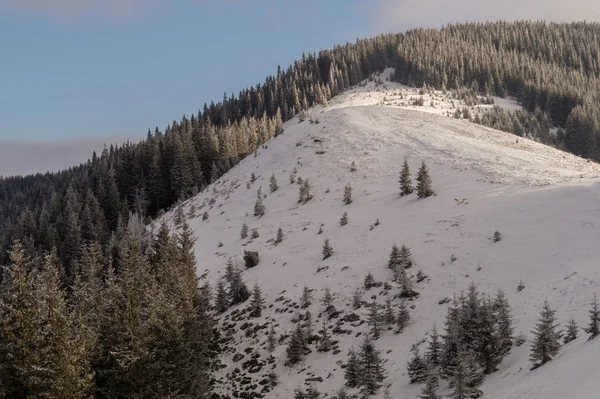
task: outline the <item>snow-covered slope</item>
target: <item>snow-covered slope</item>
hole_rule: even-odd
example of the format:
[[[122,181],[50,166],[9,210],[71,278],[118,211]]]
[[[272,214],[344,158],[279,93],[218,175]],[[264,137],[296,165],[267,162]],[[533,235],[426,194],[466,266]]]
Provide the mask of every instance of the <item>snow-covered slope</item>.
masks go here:
[[[421,297],[414,300],[410,326],[399,336],[388,330],[375,344],[385,359],[392,398],[417,398],[421,386],[409,384],[405,369],[411,344],[426,334],[434,322],[442,323],[447,307],[438,303],[474,282],[483,293],[506,289],[513,311],[517,333],[524,332],[530,339],[504,359],[499,371],[488,377],[482,387],[486,398],[593,398],[600,387],[600,368],[596,366],[600,343],[581,337],[562,348],[560,357],[532,372],[528,360],[532,329],[544,299],[548,299],[563,324],[572,315],[584,325],[588,304],[600,284],[600,245],[600,199],[600,166],[531,141],[449,117],[395,107],[374,106],[356,100],[351,90],[333,100],[329,106],[313,110],[320,123],[289,121],[283,134],[267,143],[257,156],[249,156],[209,188],[183,205],[187,214],[193,204],[197,211],[190,223],[198,239],[196,246],[199,274],[206,272],[214,286],[230,255],[243,268],[243,250],[258,250],[261,256],[259,265],[242,273],[249,287],[258,281],[268,303],[260,318],[250,319],[241,311],[247,304],[235,306],[219,318],[230,343],[224,344],[223,367],[217,374],[219,392],[226,395],[263,391],[262,381],[273,367],[281,383],[263,397],[290,398],[295,388],[306,386],[308,378],[322,377],[309,383],[330,396],[344,384],[341,363],[346,361],[348,349],[360,345],[367,328],[365,323],[345,321],[340,326],[351,333],[334,334],[338,351],[319,354],[315,349],[296,367],[284,367],[287,339],[277,346],[271,361],[265,347],[268,326],[273,322],[278,336],[292,331],[299,300],[304,284],[315,291],[311,309],[316,332],[322,325],[319,300],[327,286],[332,290],[341,319],[354,312],[366,320],[366,307],[353,311],[350,297],[369,271],[382,283],[393,278],[386,264],[393,244],[410,246],[416,264],[411,273],[420,269],[430,278],[416,285]],[[405,155],[414,175],[423,160],[429,166],[437,196],[420,200],[415,195],[399,198],[398,175]],[[298,176],[311,181],[313,200],[298,205],[299,184],[290,184],[289,175],[295,168]],[[258,187],[266,194],[266,214],[260,218],[252,216]],[[363,300],[384,302],[383,288],[373,288],[363,294]],[[243,222],[261,233],[258,239],[240,239]],[[322,261],[321,248],[326,237],[336,252],[331,258]],[[353,185],[353,203],[345,206],[342,201],[345,184]],[[361,95],[379,95],[374,85],[359,88]],[[269,178],[274,173],[280,189],[269,193]],[[497,228],[504,239],[496,244],[488,240]],[[282,243],[273,245],[278,227],[286,234]],[[349,224],[341,227],[338,219],[347,211]],[[320,146],[312,140],[321,138],[325,152],[319,155]],[[519,293],[516,288],[521,279],[527,287]],[[257,179],[247,188],[253,172]],[[206,210],[210,217],[205,221],[201,215]],[[354,160],[358,171],[349,170]],[[381,224],[370,229],[377,218]]]

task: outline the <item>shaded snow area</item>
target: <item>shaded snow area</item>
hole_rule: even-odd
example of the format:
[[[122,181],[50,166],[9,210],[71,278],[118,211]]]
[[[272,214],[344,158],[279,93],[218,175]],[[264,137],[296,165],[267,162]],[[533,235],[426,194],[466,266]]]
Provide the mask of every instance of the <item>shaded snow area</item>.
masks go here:
[[[505,289],[511,304],[516,332],[528,335],[525,344],[513,348],[494,374],[489,375],[481,387],[486,399],[534,399],[595,398],[600,388],[600,340],[588,341],[585,334],[562,348],[558,357],[532,372],[529,354],[533,328],[544,300],[548,299],[562,326],[573,315],[580,325],[586,325],[588,305],[600,283],[600,190],[598,165],[516,136],[439,115],[392,107],[370,105],[350,90],[332,101],[329,106],[311,111],[320,123],[289,121],[283,134],[268,142],[255,156],[249,156],[203,192],[183,205],[186,215],[194,205],[195,215],[188,219],[198,239],[196,249],[199,275],[205,272],[214,286],[229,257],[235,259],[249,288],[258,282],[267,302],[260,318],[249,318],[248,302],[233,307],[216,319],[222,328],[222,367],[215,373],[218,394],[241,397],[292,398],[294,388],[313,386],[330,397],[344,384],[343,368],[349,349],[360,345],[367,330],[367,306],[353,310],[352,295],[370,271],[378,282],[391,282],[391,296],[399,292],[387,263],[393,244],[410,246],[416,265],[408,271],[413,276],[420,270],[429,277],[414,286],[421,295],[410,302],[411,322],[400,335],[386,329],[375,344],[385,361],[391,398],[417,398],[423,385],[409,383],[406,368],[412,343],[425,337],[435,321],[442,331],[447,305],[439,302],[474,283],[483,294]],[[337,315],[326,323],[334,341],[333,351],[320,354],[315,343],[300,363],[292,367],[284,366],[289,338],[278,338],[293,331],[302,291],[305,285],[314,291],[311,310],[315,334],[327,318],[319,301],[327,287],[332,291]],[[409,160],[413,179],[422,161],[427,162],[437,196],[418,200],[415,194],[400,198],[398,178],[404,156]],[[295,168],[297,177],[311,181],[313,199],[304,204],[298,204],[299,186],[288,178]],[[382,286],[363,291],[362,300],[369,304],[373,297],[383,307],[387,291]],[[258,250],[261,262],[250,270],[244,267],[243,250]],[[261,218],[253,216],[257,190],[262,187],[266,212]],[[272,323],[279,343],[272,355],[266,350],[267,333]],[[242,224],[259,232],[259,238],[240,239]],[[353,202],[346,206],[342,200],[346,184],[353,186]],[[335,253],[324,261],[321,252],[327,237]],[[355,89],[362,96],[384,96],[368,86]],[[272,370],[278,375],[279,385],[269,389],[266,378]],[[271,194],[268,181],[273,173],[280,188]],[[497,228],[504,238],[495,244],[489,239]],[[284,240],[275,246],[278,227],[283,230]],[[447,382],[441,381],[440,394],[449,394]],[[348,215],[348,224],[341,227],[339,221],[345,211]],[[313,139],[322,139],[324,154],[319,154],[320,144]],[[516,292],[521,279],[526,289]],[[164,216],[172,223],[173,211]],[[373,397],[383,399],[383,389]],[[350,171],[353,160],[357,171]]]

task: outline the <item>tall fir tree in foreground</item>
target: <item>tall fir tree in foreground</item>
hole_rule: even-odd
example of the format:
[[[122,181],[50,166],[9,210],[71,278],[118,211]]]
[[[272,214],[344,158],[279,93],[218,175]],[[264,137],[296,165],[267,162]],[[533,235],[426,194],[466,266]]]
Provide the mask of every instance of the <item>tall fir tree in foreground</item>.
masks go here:
[[[263,307],[265,303],[260,286],[259,286],[258,282],[255,282],[252,293],[252,299],[250,305],[250,317],[256,318],[261,316]]]
[[[410,383],[419,383],[424,382],[427,376],[428,368],[427,364],[424,359],[420,355],[418,346],[416,344],[412,349],[412,357],[409,361],[407,365],[407,369]]]
[[[420,399],[441,399],[437,392],[439,385],[438,378],[436,374],[432,372],[430,372],[427,377],[425,382],[425,386],[422,388],[421,393],[418,397]]]
[[[432,183],[431,178],[429,174],[429,171],[424,161],[422,161],[422,164],[418,172],[417,177],[417,187],[416,187],[418,198],[426,198],[435,195],[435,191],[432,188]]]
[[[479,367],[472,354],[461,350],[458,354],[456,362],[456,366],[452,369],[449,380],[449,385],[452,391],[449,397],[453,399],[475,399],[481,397],[483,393],[478,388],[483,380],[483,372]]]
[[[351,388],[355,388],[360,385],[361,377],[361,367],[360,360],[356,352],[351,348],[348,354],[348,359],[345,365],[344,377],[346,386]]]
[[[412,184],[412,180],[410,174],[410,170],[407,159],[405,157],[402,169],[400,173],[400,196],[405,196],[411,194],[414,190]]]
[[[303,328],[302,323],[297,323],[296,327],[293,332],[291,336],[290,341],[286,350],[287,358],[287,364],[291,366],[296,364],[301,361],[304,355],[305,339],[305,333]]]
[[[386,377],[386,372],[383,366],[383,360],[380,353],[376,348],[372,340],[368,336],[361,345],[359,357],[360,361],[360,384],[363,388],[365,393],[372,395],[377,393]]]
[[[591,308],[589,311],[589,317],[590,317],[588,326],[584,331],[589,334],[589,340],[593,339],[600,334],[600,312],[596,295],[594,292],[594,297],[591,304]]]
[[[532,333],[534,334],[534,340],[531,347],[531,351],[530,360],[534,363],[533,368],[536,368],[543,365],[554,358],[558,354],[560,347],[561,332],[557,330],[558,324],[556,324],[556,319],[555,315],[556,311],[551,309],[547,299],[544,303],[539,321]]]

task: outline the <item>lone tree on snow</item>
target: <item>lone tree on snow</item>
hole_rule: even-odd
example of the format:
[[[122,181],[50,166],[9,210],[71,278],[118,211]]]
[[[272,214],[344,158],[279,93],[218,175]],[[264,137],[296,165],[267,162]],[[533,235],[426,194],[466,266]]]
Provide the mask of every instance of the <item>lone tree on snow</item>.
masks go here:
[[[418,172],[417,177],[417,192],[418,198],[426,198],[435,195],[435,191],[432,188],[432,184],[428,169],[424,161],[423,160],[421,167]]]
[[[324,243],[323,250],[322,248],[323,260],[324,260],[332,256],[334,252],[332,247],[331,247],[329,243],[329,239],[326,239]]]
[[[410,195],[414,190],[412,184],[412,180],[410,174],[410,169],[406,158],[405,157],[402,169],[400,173],[400,196]]]
[[[558,354],[560,347],[561,332],[556,330],[557,327],[555,315],[556,311],[551,309],[547,299],[544,303],[540,319],[533,332],[534,336],[534,340],[532,344],[530,359],[534,364],[534,369],[543,365],[554,358]]]

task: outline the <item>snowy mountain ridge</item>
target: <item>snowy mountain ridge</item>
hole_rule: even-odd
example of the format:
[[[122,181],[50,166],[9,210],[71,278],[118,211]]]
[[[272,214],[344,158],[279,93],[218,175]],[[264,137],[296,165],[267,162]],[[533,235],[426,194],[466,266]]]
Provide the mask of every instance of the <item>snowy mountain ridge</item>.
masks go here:
[[[481,292],[493,294],[499,289],[505,290],[512,308],[516,335],[524,332],[528,339],[521,347],[513,347],[496,372],[488,376],[481,387],[485,398],[594,398],[599,387],[600,369],[595,367],[599,341],[587,341],[584,334],[561,349],[559,357],[532,372],[529,357],[532,330],[544,300],[548,299],[562,326],[572,317],[585,326],[590,300],[600,284],[600,273],[595,262],[600,256],[597,244],[600,233],[600,166],[530,140],[446,116],[451,104],[439,95],[437,108],[381,104],[383,99],[401,91],[406,102],[418,94],[412,89],[388,81],[383,85],[367,82],[333,99],[328,105],[311,110],[318,123],[288,121],[283,134],[269,141],[257,154],[246,158],[199,195],[181,205],[197,237],[196,252],[199,274],[205,273],[214,288],[229,257],[235,259],[249,288],[258,283],[267,303],[259,318],[250,318],[245,310],[250,300],[229,309],[217,318],[222,329],[223,367],[216,373],[217,391],[223,397],[292,398],[294,389],[312,386],[330,397],[345,384],[343,368],[350,347],[359,348],[367,329],[368,306],[352,309],[352,297],[370,271],[378,282],[389,282],[392,294],[399,292],[387,263],[393,244],[409,246],[416,264],[409,272],[414,275],[420,269],[428,278],[414,285],[420,296],[410,302],[411,322],[401,334],[385,330],[375,344],[385,360],[386,385],[392,398],[417,398],[423,384],[409,384],[406,368],[412,344],[426,336],[434,323],[441,329],[448,306],[443,302],[474,282]],[[332,333],[334,351],[320,354],[315,345],[297,366],[286,366],[286,348],[298,317],[300,299],[304,286],[313,290],[312,313],[315,334],[327,317],[319,301],[328,288],[340,317],[326,321],[330,330],[337,324],[342,333]],[[413,180],[422,160],[428,165],[437,196],[419,200],[415,194],[400,199],[398,177],[405,156],[410,164]],[[299,184],[290,182],[290,175],[310,180],[312,199],[302,204],[298,202]],[[362,293],[362,301],[385,305],[384,287],[375,287]],[[243,250],[259,251],[260,261],[256,267],[244,269]],[[253,214],[259,186],[264,194],[265,215],[257,218]],[[279,342],[272,355],[266,350],[268,330],[272,324]],[[243,223],[259,232],[259,238],[240,238]],[[326,238],[334,249],[334,255],[324,261],[321,251]],[[351,205],[342,201],[346,184],[353,186]],[[277,373],[279,384],[267,389],[269,372]],[[279,189],[270,193],[269,180],[274,173]],[[489,239],[497,229],[504,238],[495,244]],[[440,382],[440,394],[449,394],[446,382]],[[275,245],[278,228],[283,230],[283,241]],[[339,220],[346,211],[349,223],[341,227]],[[175,211],[164,216],[173,224]],[[526,288],[516,292],[520,279]],[[514,103],[505,101],[501,105],[514,108]],[[383,398],[383,388],[375,397]]]

